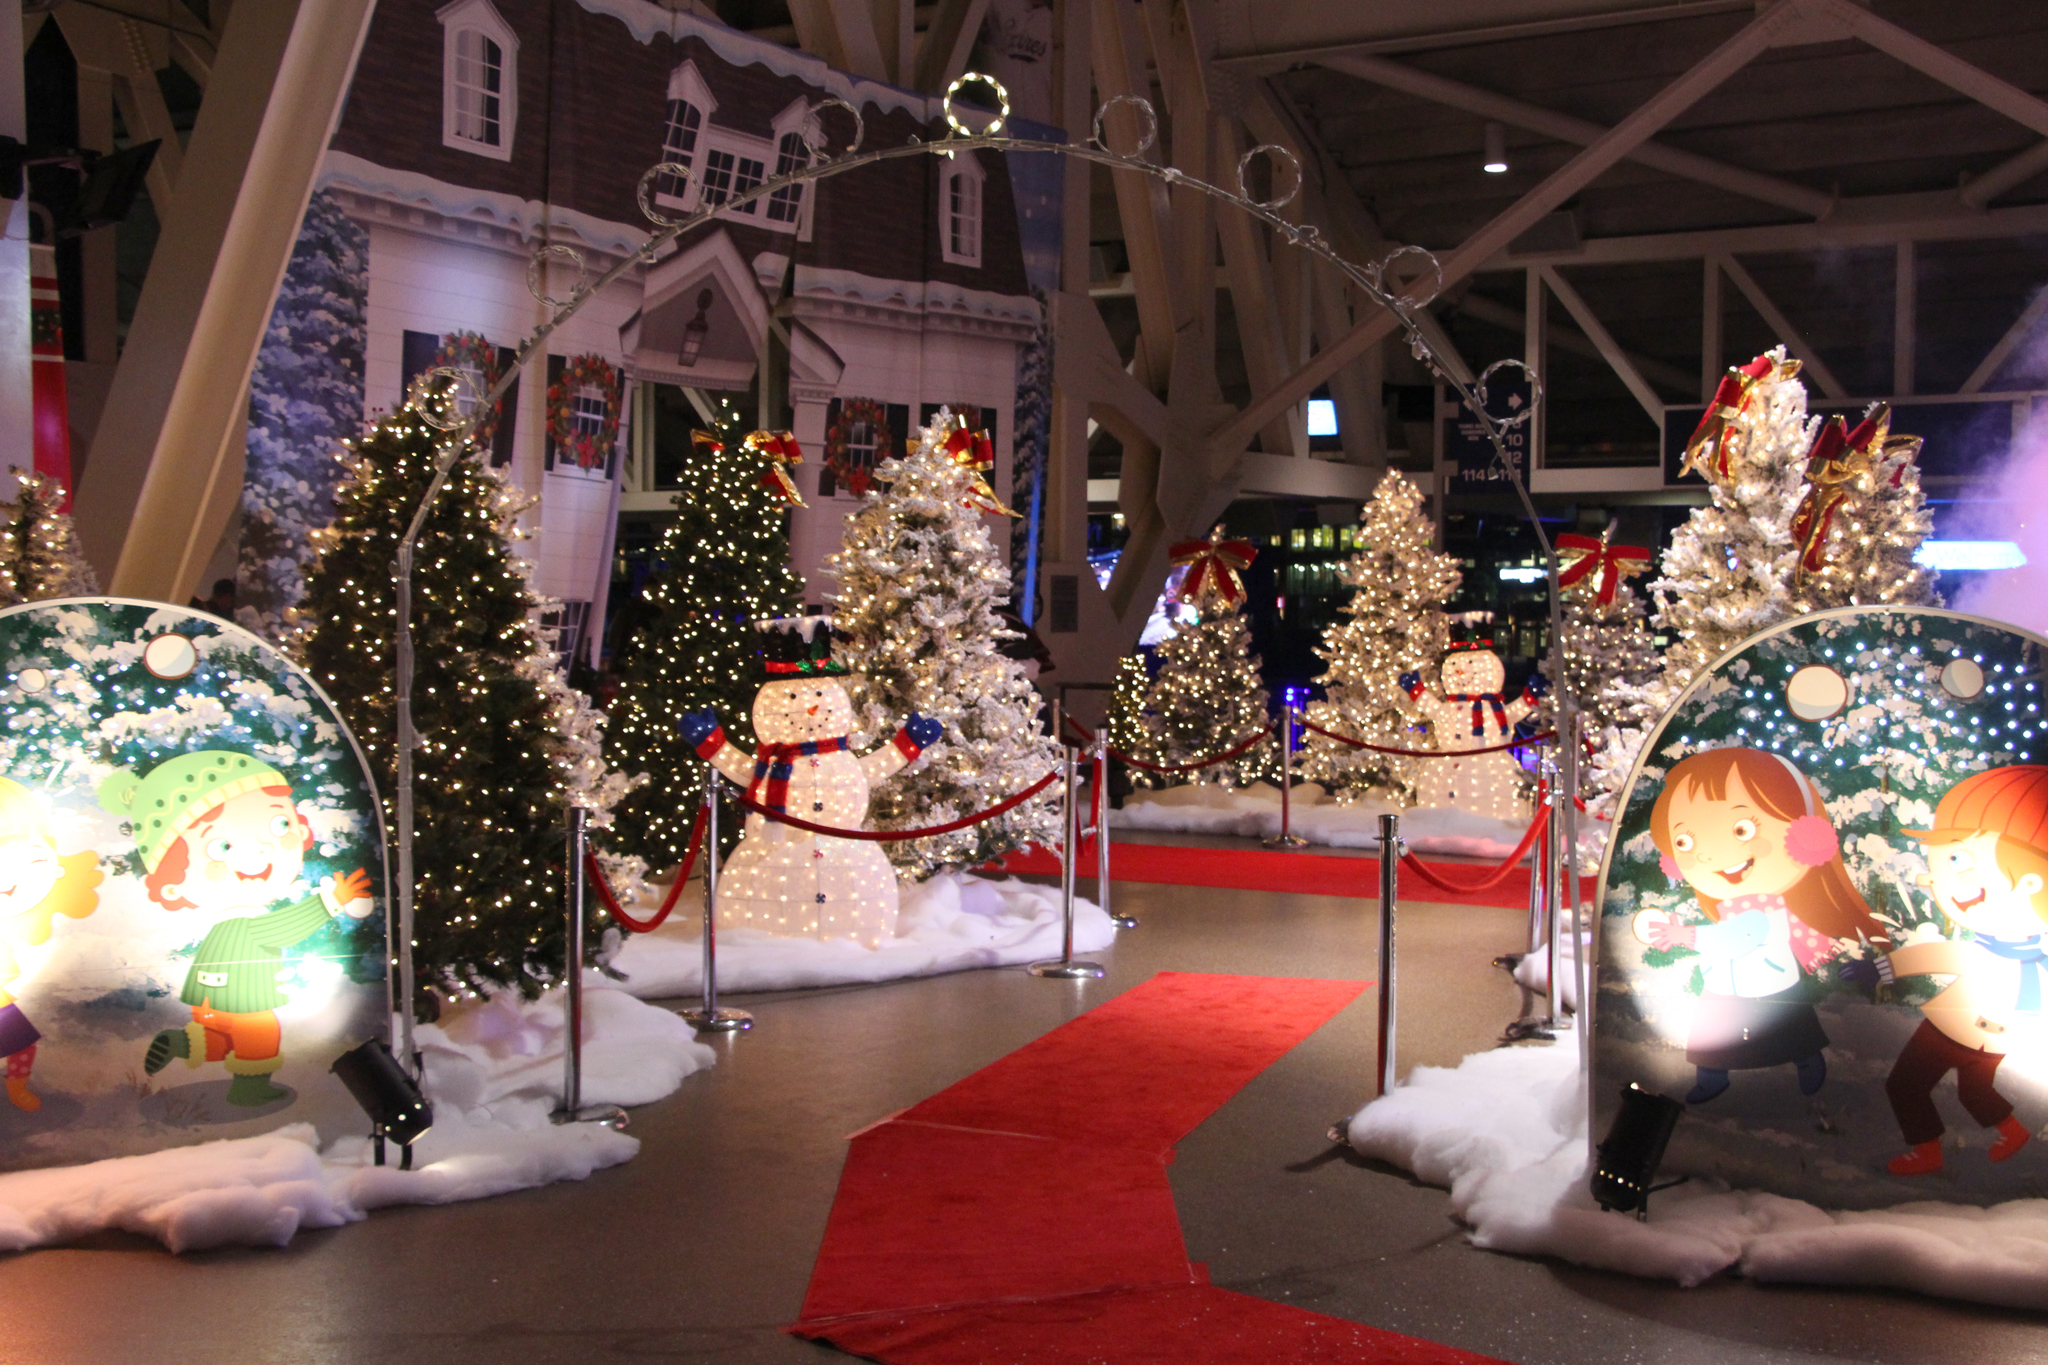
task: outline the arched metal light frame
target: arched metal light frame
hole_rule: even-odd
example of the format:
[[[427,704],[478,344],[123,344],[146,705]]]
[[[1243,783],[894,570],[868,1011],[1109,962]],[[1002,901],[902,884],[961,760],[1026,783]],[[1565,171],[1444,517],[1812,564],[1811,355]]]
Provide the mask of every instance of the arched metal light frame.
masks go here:
[[[413,752],[420,742],[412,721],[413,657],[411,621],[413,558],[429,512],[477,425],[543,349],[549,337],[590,299],[636,267],[654,264],[662,250],[720,215],[789,189],[885,162],[979,150],[1041,152],[1078,158],[1116,170],[1138,172],[1205,195],[1265,223],[1277,237],[1329,263],[1353,286],[1393,315],[1412,350],[1481,422],[1498,463],[1535,531],[1548,572],[1551,664],[1562,714],[1574,706],[1564,684],[1562,612],[1555,551],[1505,445],[1506,433],[1529,421],[1544,399],[1539,377],[1519,360],[1496,361],[1476,382],[1463,382],[1432,346],[1418,321],[1443,284],[1440,261],[1424,247],[1404,246],[1364,266],[1342,257],[1312,224],[1296,224],[1279,215],[1301,190],[1300,166],[1284,148],[1257,146],[1240,159],[1236,191],[1143,158],[1157,142],[1158,117],[1150,101],[1135,95],[1114,95],[1095,112],[1090,141],[1069,143],[1003,135],[1001,114],[988,132],[971,133],[952,108],[955,94],[972,83],[996,92],[1003,116],[1009,111],[1008,91],[992,76],[970,71],[953,82],[940,104],[949,134],[929,142],[913,136],[903,145],[862,151],[866,127],[857,109],[836,96],[812,104],[803,136],[812,163],[676,219],[656,212],[647,200],[651,182],[662,173],[686,173],[681,166],[655,165],[642,178],[638,196],[643,213],[657,229],[646,242],[592,279],[579,252],[561,243],[537,247],[529,268],[529,290],[554,313],[517,347],[512,362],[464,420],[448,430],[431,479],[395,557],[398,885],[401,937],[409,964],[413,925]],[[1507,364],[1527,371],[1532,395],[1528,410],[1503,417],[1487,410],[1485,381]],[[1243,180],[1253,158],[1278,152],[1295,173],[1287,195],[1264,201],[1252,198]],[[1122,105],[1141,118],[1145,132],[1131,155],[1111,151],[1104,130],[1105,117]],[[822,134],[823,113],[833,107],[851,113],[856,131],[846,150],[831,155]],[[1389,276],[1398,262],[1412,255],[1433,279],[1426,291],[1403,291]],[[578,281],[565,300],[547,295],[544,282],[550,262],[575,265]],[[1567,791],[1575,790],[1575,746],[1561,744]],[[1573,806],[1566,801],[1561,812],[1571,827]]]

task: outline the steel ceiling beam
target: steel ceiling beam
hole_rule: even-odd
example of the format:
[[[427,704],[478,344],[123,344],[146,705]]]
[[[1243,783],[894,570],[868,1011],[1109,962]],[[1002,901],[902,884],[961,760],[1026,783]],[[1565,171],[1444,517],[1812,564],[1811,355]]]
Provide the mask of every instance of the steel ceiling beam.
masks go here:
[[[1601,125],[1378,56],[1340,55],[1322,59],[1320,65],[1383,87],[1569,143],[1589,147],[1610,130]],[[1646,140],[1627,154],[1627,159],[1676,176],[1789,209],[1813,218],[1823,218],[1834,208],[1835,196],[1789,181]]]

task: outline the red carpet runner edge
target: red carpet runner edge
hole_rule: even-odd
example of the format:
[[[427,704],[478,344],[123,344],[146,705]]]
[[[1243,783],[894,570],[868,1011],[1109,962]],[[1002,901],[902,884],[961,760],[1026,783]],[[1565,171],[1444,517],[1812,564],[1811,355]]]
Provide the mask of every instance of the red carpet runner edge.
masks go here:
[[[1346,857],[1256,848],[1209,848],[1112,840],[1111,881],[1346,896],[1378,900],[1378,857]],[[1527,906],[1530,871],[1524,866],[1512,869],[1497,885],[1482,891],[1456,894],[1439,891],[1410,876],[1403,877],[1400,899],[1417,903],[1482,905],[1509,908]],[[1059,864],[1055,853],[1032,846],[982,870],[994,874],[1059,874]],[[1473,880],[1494,866],[1484,859],[1472,864],[1447,864],[1446,876]],[[1084,841],[1079,875],[1086,880],[1094,876],[1095,857],[1093,841]],[[1581,900],[1590,902],[1598,879],[1583,878]]]
[[[1258,1362],[1397,1362],[1401,1365],[1474,1365],[1487,1357],[1210,1286],[1203,1267],[1189,1263],[1166,1171],[1174,1144],[1267,1068],[1370,987],[1370,983],[1163,972],[905,1111],[854,1136],[799,1322],[787,1330],[890,1365],[1064,1365],[1068,1362]]]

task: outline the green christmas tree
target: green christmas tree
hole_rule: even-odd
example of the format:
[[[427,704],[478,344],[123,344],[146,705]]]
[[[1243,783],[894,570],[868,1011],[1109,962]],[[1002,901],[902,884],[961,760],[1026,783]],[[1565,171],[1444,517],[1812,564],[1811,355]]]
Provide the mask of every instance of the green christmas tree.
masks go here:
[[[1182,622],[1157,649],[1158,671],[1144,697],[1139,717],[1144,737],[1138,755],[1163,766],[1181,765],[1227,752],[1270,725],[1267,691],[1259,674],[1261,660],[1251,649],[1251,634],[1243,614],[1244,594],[1214,561],[1190,566],[1189,575],[1202,571],[1199,586],[1188,593],[1198,614]],[[1133,783],[1150,785],[1167,782],[1210,783],[1230,787],[1279,778],[1279,751],[1270,737],[1240,757],[1173,778],[1138,772]],[[1220,533],[1212,533],[1210,544],[1221,549]]]
[[[1399,471],[1388,471],[1364,509],[1358,535],[1362,547],[1339,571],[1339,579],[1354,590],[1343,610],[1347,619],[1329,628],[1317,653],[1329,667],[1319,679],[1328,699],[1309,705],[1306,718],[1313,724],[1353,739],[1390,748],[1417,748],[1409,697],[1397,680],[1408,671],[1431,673],[1445,650],[1448,629],[1442,609],[1462,580],[1457,559],[1434,550],[1435,527],[1422,510],[1423,493]],[[1420,760],[1359,750],[1311,733],[1304,756],[1303,771],[1346,801],[1376,789],[1400,800],[1412,797]]]
[[[599,827],[628,783],[597,756],[598,715],[560,679],[557,657],[538,636],[526,567],[513,553],[514,519],[531,501],[511,488],[467,445],[432,507],[416,552],[412,627],[415,644],[414,722],[421,741],[415,764],[415,961],[423,990],[515,985],[528,995],[559,978],[565,951],[562,860],[567,806],[588,805]],[[420,395],[349,447],[333,525],[320,533],[293,644],[300,659],[334,700],[369,756],[386,803],[386,820],[395,820],[395,591],[391,564],[449,434],[426,421],[420,405],[446,413],[445,396]],[[601,947],[601,926],[593,922],[588,949]]]
[[[950,417],[943,409],[907,457],[883,461],[876,469],[878,485],[849,524],[843,549],[827,561],[826,572],[838,582],[834,619],[845,640],[838,656],[854,670],[852,691],[861,739],[885,739],[912,711],[942,722],[945,735],[920,762],[880,784],[872,793],[868,816],[875,829],[917,828],[980,812],[1033,784],[1060,763],[1059,747],[1039,729],[1041,702],[1019,663],[1001,654],[999,642],[1017,635],[1000,624],[999,609],[1007,602],[1009,577],[984,520],[988,499],[972,468],[958,463],[944,449]],[[1050,792],[989,821],[949,834],[885,845],[896,867],[920,879],[942,869],[977,866],[1030,843],[1056,840],[1059,817]]]
[[[1113,684],[1108,721],[1111,747],[1121,753],[1143,757],[1148,737],[1142,718],[1146,695],[1150,689],[1151,681],[1145,656],[1135,653],[1119,659]]]
[[[755,747],[749,712],[760,684],[758,620],[791,616],[796,612],[803,581],[789,568],[788,505],[770,473],[771,457],[744,448],[745,428],[729,403],[719,409],[720,430],[694,442],[675,504],[678,516],[659,539],[637,626],[619,650],[620,691],[612,704],[606,751],[621,769],[649,773],[651,780],[617,804],[607,844],[662,869],[681,863],[704,786],[706,766],[679,734],[677,719],[690,711],[714,709],[730,739],[745,751]],[[722,830],[730,844],[740,837],[736,819]]]
[[[8,471],[17,480],[14,500],[0,503],[0,605],[64,597],[98,595],[99,588],[96,576],[79,549],[72,518],[63,510],[64,490],[54,478],[15,467]]]

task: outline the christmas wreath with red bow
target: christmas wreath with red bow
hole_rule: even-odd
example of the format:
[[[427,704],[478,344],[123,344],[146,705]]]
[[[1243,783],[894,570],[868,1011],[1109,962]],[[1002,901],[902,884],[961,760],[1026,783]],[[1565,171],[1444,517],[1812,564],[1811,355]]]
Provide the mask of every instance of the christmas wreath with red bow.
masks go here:
[[[619,373],[609,362],[597,354],[583,354],[566,359],[558,380],[550,385],[547,392],[547,436],[557,449],[572,454],[578,467],[585,470],[604,466],[616,442],[620,420],[621,388]],[[595,435],[580,433],[576,420],[576,398],[584,387],[596,387],[603,396],[603,416]]]
[[[478,333],[463,331],[444,335],[429,368],[451,368],[472,373],[477,376],[479,397],[491,391],[502,376],[498,358],[498,348]],[[499,399],[485,415],[474,432],[474,440],[479,447],[489,448],[502,412],[503,400]]]
[[[839,413],[827,430],[825,465],[857,496],[864,496],[873,480],[872,468],[851,463],[850,437],[857,422],[868,421],[874,442],[873,450],[879,455],[888,433],[887,412],[883,403],[867,398],[842,399]]]

